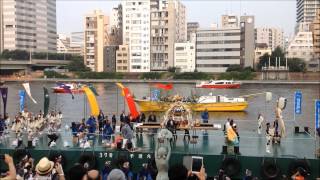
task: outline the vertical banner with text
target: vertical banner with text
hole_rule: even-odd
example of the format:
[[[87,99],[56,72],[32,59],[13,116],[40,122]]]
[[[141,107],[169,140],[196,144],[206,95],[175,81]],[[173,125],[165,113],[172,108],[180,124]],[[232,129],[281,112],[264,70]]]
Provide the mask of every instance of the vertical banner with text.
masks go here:
[[[302,112],[302,107],[301,109],[302,105],[301,107],[302,103],[302,95],[301,91],[297,91],[296,90],[295,95],[294,104],[295,102],[294,108],[295,114],[301,114]]]
[[[320,99],[319,99],[315,101],[315,129],[320,128]]]

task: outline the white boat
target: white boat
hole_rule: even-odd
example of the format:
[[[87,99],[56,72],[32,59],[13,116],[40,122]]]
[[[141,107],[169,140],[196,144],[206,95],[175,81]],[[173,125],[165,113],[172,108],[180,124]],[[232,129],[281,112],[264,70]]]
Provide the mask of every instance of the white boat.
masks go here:
[[[239,82],[238,82],[231,80],[211,80],[209,81],[201,81],[201,82],[196,84],[196,87],[199,88],[240,88],[241,83]]]

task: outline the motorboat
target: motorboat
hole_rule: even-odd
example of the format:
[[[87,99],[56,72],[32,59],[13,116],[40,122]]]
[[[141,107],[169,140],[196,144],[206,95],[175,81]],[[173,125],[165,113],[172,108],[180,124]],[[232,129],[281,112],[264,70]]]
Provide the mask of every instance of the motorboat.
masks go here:
[[[201,82],[196,84],[196,88],[215,88],[219,89],[232,88],[240,88],[241,83],[239,82],[238,82],[231,80],[211,80],[209,81],[201,81]]]
[[[53,87],[52,88],[54,93],[70,93],[69,89],[73,93],[82,93],[85,91],[81,88],[83,87],[79,84],[73,83],[66,83],[64,84],[57,84],[57,86]]]

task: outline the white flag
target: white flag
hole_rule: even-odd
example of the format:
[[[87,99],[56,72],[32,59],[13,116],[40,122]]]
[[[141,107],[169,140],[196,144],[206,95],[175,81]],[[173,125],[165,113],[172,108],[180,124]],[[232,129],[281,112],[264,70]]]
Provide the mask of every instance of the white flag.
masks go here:
[[[32,97],[30,90],[30,86],[29,83],[24,83],[22,84],[26,91],[31,100],[36,104],[37,104],[36,100]]]

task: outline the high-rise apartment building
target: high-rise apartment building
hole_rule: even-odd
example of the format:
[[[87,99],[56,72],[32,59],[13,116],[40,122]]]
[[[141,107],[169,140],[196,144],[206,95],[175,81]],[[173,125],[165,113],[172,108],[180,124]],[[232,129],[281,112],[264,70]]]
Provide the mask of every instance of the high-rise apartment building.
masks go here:
[[[117,51],[116,52],[116,72],[129,72],[130,65],[129,56],[129,49],[128,45],[120,45]]]
[[[68,53],[70,46],[70,38],[67,36],[63,34],[58,34],[57,39],[57,53]]]
[[[180,70],[180,72],[194,72],[195,68],[195,43],[189,42],[185,42],[187,43],[175,43],[174,63],[174,67],[179,68]]]
[[[257,27],[259,28],[255,28],[255,43],[258,44],[266,44],[269,49],[270,47],[273,51],[276,47],[280,46],[283,50],[284,46],[284,37],[283,32],[282,30],[278,28],[266,27]]]
[[[238,28],[239,26],[238,16],[234,15],[222,15],[221,18],[221,28]]]
[[[174,60],[174,42],[182,42],[186,41],[187,32],[186,28],[186,21],[185,6],[178,0],[174,1],[166,0],[151,0],[150,8],[151,12],[151,62],[151,70],[155,71],[159,71],[166,70],[174,65],[173,58]]]
[[[309,23],[313,22],[313,21],[316,16],[316,9],[320,8],[320,1],[318,0],[297,0],[296,3],[296,22],[298,23],[305,22],[309,22]]]
[[[197,22],[188,22],[187,25],[187,41],[191,42],[195,42],[195,38],[194,36],[199,28],[199,23]]]
[[[123,23],[123,45],[128,45],[130,52],[129,57],[130,63],[129,72],[150,72],[150,31],[151,33],[150,26],[150,1],[138,0],[126,0],[122,1]]]
[[[104,71],[109,72],[116,72],[116,51],[118,50],[119,46],[115,45],[108,45],[110,46],[105,46],[104,49]]]
[[[299,23],[299,28],[298,32],[291,41],[288,47],[287,52],[287,56],[291,58],[300,58],[306,61],[309,61],[313,59],[313,41],[312,32],[311,32],[309,27],[310,23]]]
[[[119,3],[118,7],[112,9],[110,19],[110,24],[109,28],[111,28],[108,30],[110,41],[109,45],[118,45],[122,44],[123,28],[122,9],[122,5],[120,4]]]
[[[315,59],[319,59],[320,57],[320,8],[318,8],[317,11],[316,16],[312,24],[311,28],[313,36],[313,44]]]
[[[71,32],[70,42],[70,46],[68,52],[68,53],[72,54],[79,55],[83,56],[84,52],[84,32]]]
[[[56,52],[56,43],[57,39],[56,28],[56,0],[41,1],[11,0],[1,0],[0,3],[0,51],[5,49],[12,50],[18,49],[36,52]]]
[[[102,11],[98,10],[94,10],[92,13],[85,15],[84,22],[85,29],[84,32],[84,43],[85,41],[84,50],[84,61],[85,65],[91,69],[92,71],[99,72],[103,72],[104,70],[104,46],[108,45],[109,40],[108,37],[108,31],[107,33],[108,28],[109,20],[108,16],[104,15]]]
[[[241,32],[239,28],[235,28],[233,29],[221,29],[199,30],[197,31],[196,46],[196,69],[201,72],[225,72],[230,65],[240,65],[241,45],[240,43],[241,39]]]
[[[254,20],[254,16],[246,15],[244,16],[240,16],[240,20],[241,40],[241,61],[240,63],[242,67],[254,67],[254,60],[255,42],[254,31],[255,27],[254,25],[255,21]]]

